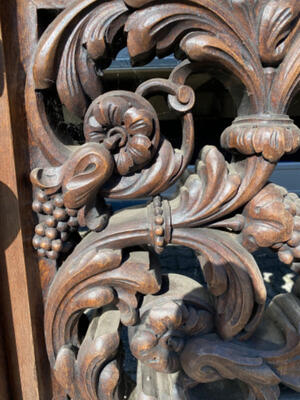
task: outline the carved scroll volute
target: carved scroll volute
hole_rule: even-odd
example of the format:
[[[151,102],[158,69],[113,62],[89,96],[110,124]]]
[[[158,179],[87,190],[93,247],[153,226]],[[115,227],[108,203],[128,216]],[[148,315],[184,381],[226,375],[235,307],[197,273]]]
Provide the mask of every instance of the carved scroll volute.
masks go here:
[[[136,252],[122,256],[122,250],[105,250],[94,250],[88,251],[81,257],[70,257],[57,273],[48,293],[45,309],[45,325],[46,341],[49,358],[58,380],[69,395],[73,396],[77,399],[99,399],[102,392],[104,399],[111,399],[107,393],[113,394],[118,391],[120,376],[118,364],[120,360],[119,345],[119,329],[121,322],[127,326],[136,323],[138,302],[136,296],[137,292],[145,294],[158,292],[160,285],[159,273],[155,270],[158,262],[146,252]],[[82,343],[78,333],[78,325],[80,317],[88,309],[100,309],[103,313],[99,320],[94,320]],[[116,378],[107,376],[109,367],[115,371]],[[119,308],[118,312],[106,311],[106,306]]]
[[[43,263],[49,268],[45,293],[45,332],[48,355],[55,376],[65,394],[75,400],[120,400],[130,395],[123,366],[121,331],[128,326],[130,351],[138,360],[138,382],[133,398],[152,400],[189,400],[189,389],[201,383],[215,382],[221,379],[240,380],[244,400],[278,400],[280,382],[299,391],[299,299],[294,295],[278,296],[265,311],[266,289],[259,267],[250,253],[261,247],[269,247],[278,252],[280,259],[290,265],[300,257],[300,199],[276,186],[266,184],[279,159],[285,154],[296,151],[300,145],[300,131],[285,113],[291,100],[299,88],[300,70],[299,2],[295,0],[192,0],[186,1],[114,0],[107,2],[92,0],[75,0],[59,14],[41,37],[27,80],[26,97],[29,125],[49,165],[32,170],[31,180],[35,188],[34,210],[39,216],[33,243]],[[187,84],[190,75],[204,71],[217,75],[222,70],[222,79],[230,74],[244,86],[244,96],[239,105],[237,119],[221,134],[221,146],[239,155],[230,162],[212,145],[203,148],[192,172],[186,171],[194,152],[194,132],[193,109],[196,94]],[[173,53],[184,59],[171,73],[168,79],[151,79],[130,90],[118,90],[104,93],[102,71],[126,45],[133,64],[142,65],[153,59]],[[189,278],[171,274],[161,280],[157,257],[168,244],[190,247],[198,256],[207,286],[203,287]],[[84,144],[77,146],[63,144],[50,125],[43,100],[46,89],[56,90],[62,106],[82,120]],[[149,96],[162,94],[182,128],[182,143],[177,150],[165,136]],[[153,197],[147,204],[112,213],[105,199],[135,199]],[[179,191],[171,201],[159,195],[181,178]],[[168,374],[168,389],[161,382],[161,374]],[[268,337],[270,326],[274,327],[275,339]],[[158,385],[153,389],[147,380],[150,376]],[[286,308],[295,309],[295,314],[282,312]]]

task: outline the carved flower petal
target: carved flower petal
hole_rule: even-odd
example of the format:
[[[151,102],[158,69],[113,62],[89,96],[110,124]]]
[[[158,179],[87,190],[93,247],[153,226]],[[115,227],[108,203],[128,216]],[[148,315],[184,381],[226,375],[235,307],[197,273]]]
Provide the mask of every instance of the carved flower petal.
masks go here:
[[[150,149],[152,144],[148,137],[141,135],[136,135],[128,139],[130,140],[129,141],[128,146],[128,151],[131,155],[133,160],[136,164],[141,164],[147,161],[151,158],[151,153]]]
[[[127,175],[130,169],[131,168],[135,165],[134,164],[131,154],[128,153],[125,148],[121,148],[119,153],[115,155],[116,166],[118,171],[121,175]]]
[[[90,142],[101,142],[106,138],[105,129],[96,119],[94,115],[92,115],[88,120],[85,129],[85,136],[87,141]]]
[[[141,134],[149,137],[153,131],[153,119],[151,113],[147,110],[141,109],[137,109],[134,107],[130,107],[126,112],[124,116],[124,122],[126,130],[129,135],[134,135]]]
[[[118,98],[113,98],[105,97],[101,99],[98,105],[95,109],[95,117],[100,124],[104,126],[110,127],[121,126],[122,121],[124,113],[128,108],[128,102],[120,97]]]

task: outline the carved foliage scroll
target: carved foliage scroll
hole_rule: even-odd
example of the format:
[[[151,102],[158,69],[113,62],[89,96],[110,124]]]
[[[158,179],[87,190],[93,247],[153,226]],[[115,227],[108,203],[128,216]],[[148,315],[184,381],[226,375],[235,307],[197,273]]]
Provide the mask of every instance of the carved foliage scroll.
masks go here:
[[[159,2],[147,0],[75,0],[54,19],[40,39],[27,77],[26,98],[29,125],[44,157],[34,162],[31,179],[34,189],[33,208],[39,219],[33,240],[43,272],[46,344],[51,367],[65,397],[76,399],[120,400],[124,398],[155,400],[195,400],[196,385],[226,380],[239,382],[242,399],[275,400],[280,396],[279,383],[299,392],[300,322],[300,301],[297,292],[278,296],[266,307],[266,289],[259,267],[251,253],[262,247],[271,247],[283,262],[296,269],[300,255],[300,202],[299,197],[267,181],[283,154],[297,151],[300,146],[300,130],[286,114],[288,106],[299,88],[300,76],[300,2],[293,0],[200,0]],[[188,85],[188,77],[200,72],[208,72],[223,81],[234,96],[234,88],[229,82],[238,82],[244,93],[239,102],[237,119],[221,134],[221,146],[234,154],[230,162],[213,146],[204,146],[192,170],[187,168],[193,157],[196,133],[208,136],[209,132],[195,132],[193,114],[196,97],[193,88]],[[167,78],[151,79],[130,90],[105,91],[103,72],[123,47],[127,46],[133,65],[145,65],[154,58],[173,54],[182,60]],[[163,275],[157,257],[168,244],[191,247],[199,259],[206,286],[179,274]],[[56,92],[62,106],[82,121],[84,144],[65,145],[49,122],[44,101],[48,89]],[[181,146],[175,148],[163,131],[158,112],[151,103],[151,96],[162,94],[181,127]],[[149,197],[148,203],[113,213],[106,199],[135,199]],[[129,350],[138,361],[136,388],[124,371],[123,354]],[[162,197],[161,193],[175,184],[179,188],[172,199]],[[129,345],[124,344],[124,331],[128,332]]]

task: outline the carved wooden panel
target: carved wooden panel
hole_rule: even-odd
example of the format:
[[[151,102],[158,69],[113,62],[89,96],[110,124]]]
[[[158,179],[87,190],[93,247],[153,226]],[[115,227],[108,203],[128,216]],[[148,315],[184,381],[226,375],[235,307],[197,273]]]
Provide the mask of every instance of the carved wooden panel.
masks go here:
[[[266,246],[276,251],[281,261],[297,270],[300,257],[300,198],[267,181],[283,154],[297,151],[300,146],[300,131],[287,114],[288,107],[300,86],[300,2],[296,0],[197,0],[181,1],[125,0],[75,0],[59,13],[40,38],[27,76],[26,95],[27,118],[37,147],[31,178],[34,190],[33,208],[38,217],[33,243],[40,261],[45,307],[45,332],[48,356],[57,385],[55,398],[118,400],[127,398],[139,400],[175,400],[202,399],[198,384],[211,384],[225,379],[234,383],[231,390],[240,390],[240,399],[276,400],[280,397],[280,383],[300,393],[300,305],[299,290],[276,297],[266,306],[266,289],[259,267],[251,253]],[[221,135],[221,146],[233,154],[228,162],[216,147],[204,146],[191,172],[186,169],[193,158],[195,135],[210,135],[194,129],[193,114],[195,94],[188,82],[189,76],[205,71],[219,79],[232,95],[238,110],[236,119]],[[131,90],[104,90],[102,72],[126,45],[133,65],[145,65],[156,56],[161,57],[174,53],[181,61],[167,79],[157,78],[147,80]],[[170,244],[190,247],[199,259],[207,286],[178,273],[162,275],[158,255]],[[60,136],[51,123],[47,109],[47,95],[57,93],[60,105],[82,121],[82,144],[74,144],[66,131]],[[155,94],[163,95],[182,129],[181,148],[175,148],[165,136],[151,98]],[[113,214],[108,203],[111,199],[125,200],[151,197],[147,204],[123,209]],[[129,351],[138,360],[137,381],[134,388],[123,366],[124,353]],[[178,188],[175,198],[165,198],[160,194],[175,184]],[[124,342],[124,331],[129,335],[129,349]],[[55,1],[55,7],[64,6],[63,2]]]

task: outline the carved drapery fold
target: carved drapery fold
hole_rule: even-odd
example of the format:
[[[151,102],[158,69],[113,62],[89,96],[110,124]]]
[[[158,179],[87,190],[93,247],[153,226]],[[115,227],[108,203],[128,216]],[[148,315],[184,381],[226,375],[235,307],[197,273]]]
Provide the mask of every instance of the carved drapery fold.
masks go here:
[[[122,328],[128,329],[130,350],[138,361],[138,380],[130,398],[183,400],[194,399],[191,389],[198,385],[223,379],[239,380],[243,399],[278,400],[280,383],[300,392],[299,358],[300,354],[300,299],[294,294],[277,295],[266,308],[266,289],[259,267],[251,253],[262,247],[271,247],[282,261],[291,266],[300,258],[300,201],[298,197],[267,181],[283,154],[294,152],[300,147],[300,130],[286,114],[288,106],[299,88],[300,78],[300,2],[293,0],[253,0],[249,1],[213,0],[167,1],[163,3],[146,0],[76,0],[55,18],[40,38],[27,79],[26,96],[29,125],[46,161],[31,172],[34,195],[33,210],[39,215],[33,242],[44,268],[45,332],[48,355],[55,376],[66,396],[76,399],[120,400],[130,395],[129,380],[123,370]],[[195,132],[193,119],[195,93],[188,83],[190,75],[208,70],[213,75],[230,76],[244,88],[236,119],[221,135],[221,146],[234,154],[230,162],[213,146],[203,147],[193,170],[186,171],[194,152]],[[145,65],[156,56],[163,57],[172,53],[182,60],[167,79],[157,78],[146,81],[133,90],[104,91],[102,72],[126,45],[134,65]],[[84,145],[65,145],[49,123],[43,95],[49,89],[56,90],[61,103],[71,113],[82,119]],[[157,257],[167,245],[189,246],[198,255],[207,287],[178,274],[162,275]],[[181,147],[177,148],[166,138],[150,98],[156,94],[163,95],[181,126]],[[152,197],[147,204],[112,213],[106,199],[135,199]],[[179,187],[173,199],[162,198],[160,194],[174,184]],[[169,389],[163,385],[160,374],[168,374]],[[150,375],[156,383],[152,388],[145,382]],[[228,79],[225,85],[233,91]]]

